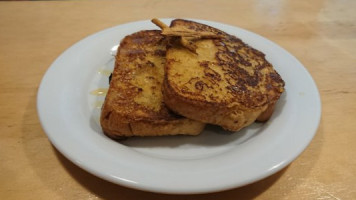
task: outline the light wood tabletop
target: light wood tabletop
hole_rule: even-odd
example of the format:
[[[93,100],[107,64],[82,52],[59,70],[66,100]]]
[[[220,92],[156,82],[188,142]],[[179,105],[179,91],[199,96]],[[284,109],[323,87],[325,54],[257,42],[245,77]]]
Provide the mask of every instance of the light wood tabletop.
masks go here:
[[[274,0],[231,1],[195,0],[137,0],[127,1],[32,1],[0,2],[0,157],[0,199],[192,199],[356,199],[356,69],[356,23],[356,1],[350,0],[339,1],[323,0],[308,1]],[[36,96],[41,79],[51,64],[62,52],[81,39],[100,30],[124,23],[153,18],[193,18],[221,22],[246,29],[266,37],[284,48],[300,60],[314,78],[320,92],[322,104],[322,115],[320,125],[314,138],[306,149],[295,161],[279,172],[258,182],[239,188],[214,193],[194,195],[175,195],[159,194],[131,189],[111,183],[96,177],[78,167],[58,152],[50,142],[40,124],[36,109]]]

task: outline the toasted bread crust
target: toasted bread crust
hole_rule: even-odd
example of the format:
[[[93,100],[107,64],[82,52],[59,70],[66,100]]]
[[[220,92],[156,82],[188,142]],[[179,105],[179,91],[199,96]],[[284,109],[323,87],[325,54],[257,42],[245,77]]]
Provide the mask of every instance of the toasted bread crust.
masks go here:
[[[220,104],[215,104],[210,102],[198,101],[187,97],[181,96],[176,93],[174,89],[170,87],[170,84],[167,84],[165,79],[164,86],[164,100],[167,106],[170,106],[171,109],[177,113],[183,116],[189,116],[189,118],[201,121],[201,122],[219,125],[225,129],[231,131],[237,131],[244,127],[249,125],[254,122],[257,117],[263,112],[259,110],[252,110],[246,111],[232,107],[230,108]],[[265,106],[262,110],[265,110],[267,106]]]
[[[167,50],[166,59],[166,77],[164,83],[164,99],[168,107],[174,111],[186,117],[208,123],[217,124],[228,130],[235,131],[239,130],[255,121],[266,109],[272,107],[279,98],[284,89],[284,82],[272,66],[265,58],[264,54],[250,47],[234,36],[230,35],[212,27],[194,22],[185,20],[178,19],[172,21],[171,27],[182,27],[196,31],[212,32],[223,37],[214,39],[205,39],[194,41],[194,45],[197,46],[196,54],[181,46],[181,45],[173,40]]]
[[[117,138],[135,136],[149,136],[172,135],[180,134],[195,135],[199,134],[204,127],[204,123],[184,118],[173,113],[166,107],[163,101],[162,88],[164,73],[166,42],[165,38],[160,35],[160,31],[154,30],[149,31],[141,31],[125,37],[120,44],[116,58],[116,61],[109,89],[103,105],[100,121],[104,133],[113,138]]]

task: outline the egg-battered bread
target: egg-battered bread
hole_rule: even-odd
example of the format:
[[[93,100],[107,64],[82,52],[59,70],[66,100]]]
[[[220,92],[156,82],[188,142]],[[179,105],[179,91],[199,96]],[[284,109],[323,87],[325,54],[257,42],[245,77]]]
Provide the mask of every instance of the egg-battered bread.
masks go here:
[[[216,124],[222,126],[225,130],[236,131],[249,125],[257,120],[262,121],[267,121],[273,112],[275,104],[284,90],[284,82],[280,76],[266,59],[263,53],[249,46],[236,37],[228,34],[215,28],[202,24],[186,20],[178,19],[172,21],[170,26],[171,30],[185,30],[184,33],[199,32],[209,32],[213,33],[218,37],[212,38],[203,38],[197,39],[188,37],[189,43],[184,42],[194,48],[186,48],[182,42],[173,36],[167,48],[166,58],[164,86],[164,101],[169,108],[175,112],[185,117],[206,123]]]
[[[166,106],[163,100],[162,90],[162,86],[164,78],[164,66],[166,62],[165,55],[166,53],[167,39],[161,35],[159,30],[148,30],[146,31],[141,31],[125,37],[121,42],[117,53],[115,66],[109,88],[102,109],[100,121],[104,133],[110,137],[116,139],[124,137],[137,136],[154,136],[183,134],[188,135],[197,135],[202,131],[205,125],[204,123],[186,118],[173,113]]]

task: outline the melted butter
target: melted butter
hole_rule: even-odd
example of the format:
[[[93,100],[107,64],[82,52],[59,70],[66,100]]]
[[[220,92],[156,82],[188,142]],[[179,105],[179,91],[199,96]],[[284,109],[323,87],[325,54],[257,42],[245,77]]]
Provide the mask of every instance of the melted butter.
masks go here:
[[[102,69],[98,70],[98,73],[105,76],[109,77],[112,72],[111,70],[107,70]]]
[[[142,89],[141,90],[136,96],[135,95],[134,101],[139,104],[144,106],[156,112],[158,112],[161,107],[162,96],[161,89],[161,83],[163,80],[164,75],[164,71],[163,67],[162,60],[161,58],[155,58],[149,61],[153,62],[156,67],[151,68],[153,67],[146,68],[145,72],[140,73],[136,73],[134,78],[131,83],[137,87]],[[152,76],[155,78],[153,79],[149,79],[148,76]]]
[[[93,104],[95,108],[101,109],[102,106],[104,102],[102,101],[95,101],[97,102],[93,102],[95,103]]]
[[[91,91],[90,94],[97,96],[105,96],[107,94],[108,88],[98,88],[98,89]]]

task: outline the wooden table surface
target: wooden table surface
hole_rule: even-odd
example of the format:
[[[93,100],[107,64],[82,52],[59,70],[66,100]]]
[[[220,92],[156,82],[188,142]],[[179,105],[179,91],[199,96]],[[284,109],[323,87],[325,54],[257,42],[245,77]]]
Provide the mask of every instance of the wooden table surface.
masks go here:
[[[326,0],[304,1],[280,0],[225,1],[201,0],[134,0],[126,1],[42,1],[0,2],[0,180],[0,199],[228,199],[356,199],[356,55],[356,1],[349,0],[337,1]],[[257,33],[275,42],[297,57],[311,73],[320,91],[322,103],[322,116],[319,128],[313,140],[304,152],[290,165],[278,173],[256,183],[232,190],[208,194],[192,195],[174,195],[158,194],[130,189],[110,183],[94,176],[81,169],[68,160],[53,147],[40,125],[36,110],[36,96],[39,84],[45,72],[60,53],[82,38],[103,29],[124,23],[153,17],[164,18],[196,18],[220,22],[244,28]]]

